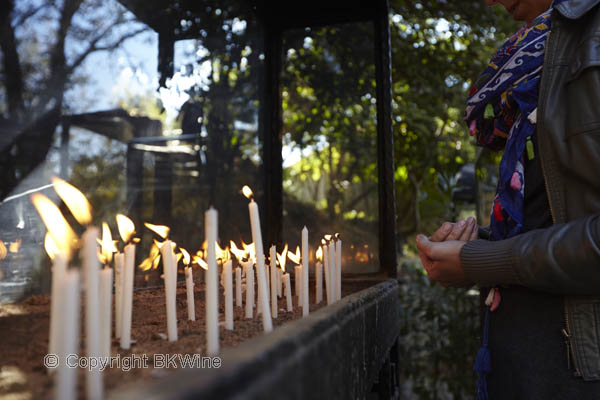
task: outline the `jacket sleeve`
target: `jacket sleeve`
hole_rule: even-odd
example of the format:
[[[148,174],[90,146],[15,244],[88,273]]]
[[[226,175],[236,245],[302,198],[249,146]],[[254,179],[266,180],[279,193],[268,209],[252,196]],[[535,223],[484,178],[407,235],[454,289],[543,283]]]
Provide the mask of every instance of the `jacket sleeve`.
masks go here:
[[[576,295],[589,295],[600,294],[600,215],[595,214],[564,224],[557,224],[545,229],[534,230],[502,241],[493,241],[477,240],[466,243],[462,248],[460,255],[463,268],[473,282],[482,286],[492,286],[506,284],[515,284],[552,293]]]

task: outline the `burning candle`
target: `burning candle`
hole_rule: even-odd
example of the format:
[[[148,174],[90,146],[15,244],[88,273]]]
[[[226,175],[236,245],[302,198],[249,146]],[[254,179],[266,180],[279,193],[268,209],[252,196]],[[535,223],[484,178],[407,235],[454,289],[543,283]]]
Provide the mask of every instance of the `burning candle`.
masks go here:
[[[280,254],[276,253],[277,259],[281,268],[278,271],[278,297],[282,297],[283,293],[282,289],[283,283],[283,274],[285,270],[285,267],[288,256],[288,246],[287,242],[282,253]]]
[[[297,297],[299,307],[302,303],[301,298],[302,293],[301,286],[301,267],[300,263],[301,255],[300,247],[298,245],[295,253],[288,252],[288,258],[297,265],[295,267],[295,296]]]
[[[101,335],[101,340],[102,352],[104,357],[110,357],[111,353],[112,323],[112,297],[113,275],[113,269],[106,267],[100,271],[100,289],[101,311],[101,326],[102,330]]]
[[[63,317],[63,323],[61,335],[58,339],[59,343],[57,345],[60,349],[59,355],[59,360],[64,360],[59,365],[55,380],[56,389],[55,396],[56,399],[69,400],[77,398],[77,376],[80,369],[69,367],[64,361],[67,355],[72,354],[77,354],[79,350],[79,334],[80,296],[79,271],[73,269],[66,272],[57,289],[62,293],[60,301],[57,308]]]
[[[267,287],[265,273],[265,267],[263,246],[258,207],[252,196],[252,192],[248,186],[244,186],[243,190],[246,197],[250,198],[249,209],[249,213],[257,263],[257,271],[258,287],[261,301],[258,305],[261,309],[263,325],[264,331],[268,332],[272,330],[272,322],[267,291]]]
[[[97,241],[99,233],[98,228],[89,226],[83,236],[83,256],[82,254],[85,286],[85,312],[86,356],[96,358],[102,356],[102,351],[100,329],[99,284],[98,279],[99,275],[100,265],[97,255]],[[92,399],[103,399],[103,394],[102,371],[98,368],[89,368],[87,374],[86,386],[87,398]]]
[[[292,301],[290,277],[289,273],[285,273],[283,276],[284,286],[285,286],[285,290],[287,305],[287,309],[288,313],[293,311],[292,305]]]
[[[296,267],[295,265],[295,294],[297,298],[298,304],[298,306],[302,306],[302,267],[301,265],[297,265]]]
[[[124,261],[121,280],[122,280],[122,299],[121,322],[121,326],[120,347],[124,349],[129,349],[131,345],[132,304],[133,298],[134,266],[135,268],[135,244],[130,242],[135,232],[135,228],[133,222],[127,216],[120,214],[116,214],[116,220],[119,233],[123,241],[127,243],[124,249]]]
[[[323,256],[322,247],[319,247],[316,253],[317,262],[316,266],[315,287],[315,305],[321,302],[323,298],[323,289],[322,285],[323,273],[323,265],[321,261]]]
[[[337,291],[335,259],[335,244],[331,240],[327,246],[328,248],[327,253],[328,257],[328,261],[330,284],[330,294],[332,299],[332,303],[337,301],[337,294],[336,296]]]
[[[42,219],[42,220],[48,231],[45,238],[45,249],[49,256],[53,261],[52,271],[51,304],[49,342],[49,354],[60,354],[61,350],[60,345],[65,327],[63,319],[63,315],[60,310],[64,293],[60,290],[67,268],[67,263],[70,258],[73,244],[76,240],[76,235],[56,205],[47,197],[38,193],[31,195],[31,200]]]
[[[327,303],[329,305],[333,303],[333,299],[331,293],[331,281],[329,265],[329,260],[328,247],[325,240],[322,238],[322,244],[324,261],[325,281],[325,287],[326,291]]]
[[[62,315],[60,309],[60,304],[62,300],[63,293],[60,288],[66,272],[67,266],[67,261],[65,255],[61,254],[49,232],[45,235],[45,247],[48,254],[53,261],[52,270],[51,295],[50,327],[49,344],[48,354],[59,354],[59,346],[61,327],[65,325],[62,321]]]
[[[249,319],[253,318],[254,296],[254,279],[253,262],[250,260],[243,264],[246,278],[246,299],[245,318]]]
[[[188,319],[192,321],[196,321],[195,314],[194,283],[193,278],[192,269],[189,265],[191,259],[189,253],[185,249],[181,248],[181,252],[183,256],[183,260],[185,265],[184,270],[186,282],[187,307],[188,309]]]
[[[337,301],[337,281],[335,261],[335,245],[332,240],[328,246],[329,266],[330,286],[330,290],[332,299],[332,303]]]
[[[178,340],[176,307],[176,282],[173,280],[176,279],[176,258],[173,250],[174,246],[173,242],[168,239],[162,243],[160,250],[163,262],[163,275],[165,287],[165,299],[167,322],[167,332],[168,340],[172,342]]]
[[[207,244],[207,260],[208,267],[206,275],[206,302],[205,300],[206,316],[207,350],[208,355],[215,355],[219,353],[218,307],[218,275],[216,253],[216,243],[218,236],[218,212],[212,207],[205,212],[205,233]]]
[[[115,293],[115,337],[120,339],[122,328],[122,305],[123,283],[123,279],[124,275],[123,271],[124,267],[124,254],[118,252],[115,256],[115,279],[114,283],[115,287],[114,291]]]
[[[239,266],[235,268],[236,290],[236,305],[237,307],[241,307],[243,306],[242,301],[242,271],[240,267]]]
[[[308,246],[308,231],[305,225],[301,233],[302,253],[302,300],[303,316],[307,316],[309,313],[309,264],[308,255],[309,251]]]
[[[276,248],[273,244],[270,248],[270,272],[271,280],[270,278],[271,288],[271,313],[273,318],[278,318],[278,311],[277,288],[277,270],[276,265],[277,261],[276,252]]]
[[[336,263],[335,261],[336,269],[336,296],[337,300],[341,300],[341,277],[342,267],[341,263],[342,257],[342,242],[338,233],[335,235],[336,239],[335,246],[336,246],[335,255]]]
[[[277,269],[277,295],[278,297],[282,297],[283,293],[282,289],[283,285],[283,272],[281,269]]]
[[[232,260],[227,260],[223,266],[224,281],[225,295],[225,328],[228,330],[233,330],[234,327],[233,322],[233,299],[232,276]]]
[[[105,268],[100,271],[100,282],[99,293],[101,320],[100,326],[101,332],[101,346],[103,357],[110,357],[111,353],[112,323],[112,299],[113,271],[109,266],[112,260],[112,255],[116,250],[108,224],[103,221],[102,230],[101,253],[99,257]]]

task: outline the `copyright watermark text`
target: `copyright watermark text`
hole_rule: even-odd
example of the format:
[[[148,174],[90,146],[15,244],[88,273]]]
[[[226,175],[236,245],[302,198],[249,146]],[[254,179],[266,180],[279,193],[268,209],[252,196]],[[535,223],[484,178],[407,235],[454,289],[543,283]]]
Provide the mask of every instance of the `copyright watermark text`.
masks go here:
[[[155,354],[150,357],[145,354],[140,355],[134,354],[128,355],[123,357],[119,354],[111,357],[90,357],[80,356],[76,354],[70,354],[62,358],[55,354],[48,354],[44,356],[43,363],[46,368],[51,369],[57,368],[62,365],[72,368],[77,368],[102,371],[108,368],[115,368],[120,369],[125,372],[138,368],[170,368],[174,369],[181,368],[221,368],[221,357],[216,357],[202,356],[199,354]]]

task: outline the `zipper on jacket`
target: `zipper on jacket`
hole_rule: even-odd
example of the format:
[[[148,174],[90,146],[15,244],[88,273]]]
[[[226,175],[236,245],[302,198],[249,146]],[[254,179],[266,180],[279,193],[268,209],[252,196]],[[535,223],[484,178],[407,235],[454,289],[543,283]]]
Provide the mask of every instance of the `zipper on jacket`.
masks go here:
[[[569,370],[571,370],[571,364],[573,364],[575,376],[581,376],[577,366],[572,347],[570,334],[567,301],[566,296],[564,296],[564,313],[565,327],[562,331],[567,349],[567,365]],[[538,140],[538,146],[540,161],[548,203],[553,223],[556,224],[556,215],[554,210],[552,204],[546,171],[544,161],[544,155],[539,146],[544,144]],[[546,40],[546,47],[544,57],[544,67],[547,65],[548,55],[551,51],[550,47],[552,35],[552,29],[551,29]],[[538,116],[543,117],[537,119],[537,127],[543,124],[544,106],[545,104],[543,100],[538,102]],[[547,90],[547,84],[540,87],[539,99],[545,99],[548,89]],[[544,73],[544,69],[542,70],[542,77]]]
[[[565,315],[566,328],[563,328],[561,331],[564,337],[564,341],[566,348],[567,368],[569,371],[573,370],[573,374],[578,377],[582,375],[581,374],[578,369],[575,361],[573,350],[571,342],[571,337],[568,325],[568,319],[566,313]]]

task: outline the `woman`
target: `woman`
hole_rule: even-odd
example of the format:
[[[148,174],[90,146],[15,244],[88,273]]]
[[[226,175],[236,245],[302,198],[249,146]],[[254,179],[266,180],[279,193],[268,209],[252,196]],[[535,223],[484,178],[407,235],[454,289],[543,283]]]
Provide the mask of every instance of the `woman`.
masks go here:
[[[478,382],[478,398],[505,399],[600,399],[600,176],[600,32],[600,0],[486,0],[488,5],[499,3],[516,19],[528,23],[500,48],[474,86],[467,102],[466,123],[480,145],[503,151],[498,187],[492,208],[489,240],[478,240],[478,227],[472,219],[455,224],[445,223],[430,238],[417,236],[417,247],[430,279],[446,286],[464,287],[475,284],[493,289],[487,299],[483,349],[475,366],[481,378]],[[485,364],[488,347],[491,358],[491,372]]]

